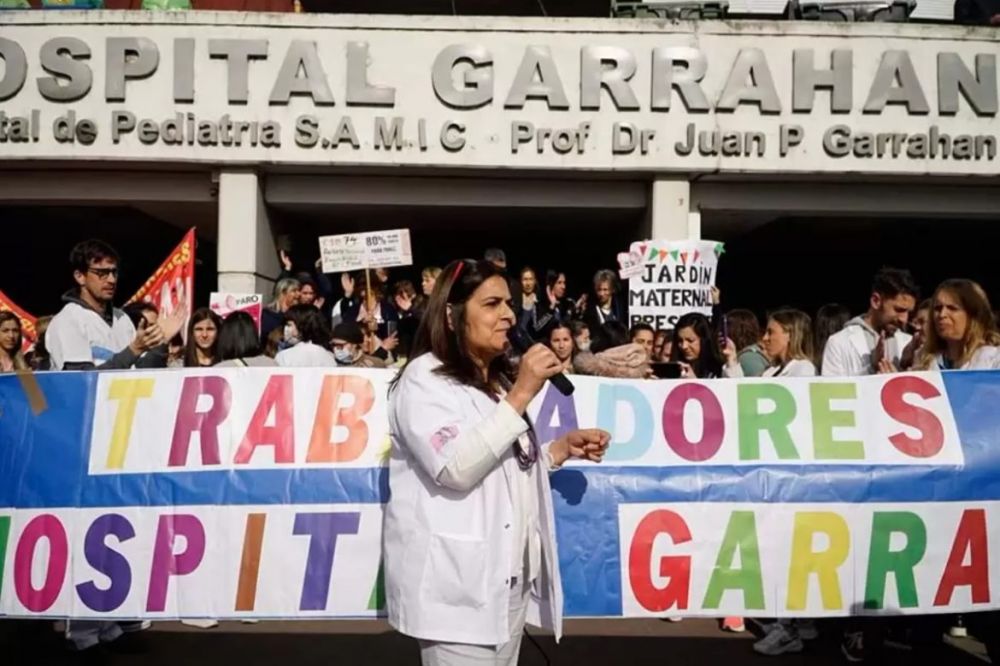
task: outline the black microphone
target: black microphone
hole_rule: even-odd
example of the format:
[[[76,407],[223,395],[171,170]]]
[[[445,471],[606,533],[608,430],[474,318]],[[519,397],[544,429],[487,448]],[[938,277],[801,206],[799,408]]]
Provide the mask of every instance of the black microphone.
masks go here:
[[[535,344],[534,340],[522,330],[515,326],[509,329],[508,334],[508,338],[513,348],[523,355]],[[549,378],[549,380],[562,395],[569,396],[574,393],[575,387],[563,373],[559,373]]]

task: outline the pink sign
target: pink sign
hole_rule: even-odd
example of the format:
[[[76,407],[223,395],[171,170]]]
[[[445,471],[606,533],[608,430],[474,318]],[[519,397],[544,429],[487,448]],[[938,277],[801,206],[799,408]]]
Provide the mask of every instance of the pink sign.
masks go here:
[[[263,297],[259,294],[238,294],[214,292],[210,294],[209,306],[215,313],[224,318],[230,313],[239,311],[248,313],[253,318],[259,335],[261,327],[261,321],[263,306]]]

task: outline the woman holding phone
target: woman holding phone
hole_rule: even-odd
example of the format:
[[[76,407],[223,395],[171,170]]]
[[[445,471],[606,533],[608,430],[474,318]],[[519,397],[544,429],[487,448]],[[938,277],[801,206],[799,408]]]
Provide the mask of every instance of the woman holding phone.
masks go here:
[[[733,342],[725,336],[724,329],[721,336],[725,343],[721,347],[707,317],[698,313],[690,313],[680,317],[675,326],[670,360],[681,364],[681,376],[687,378],[709,379],[726,377],[731,378],[744,377],[737,357],[737,351]]]

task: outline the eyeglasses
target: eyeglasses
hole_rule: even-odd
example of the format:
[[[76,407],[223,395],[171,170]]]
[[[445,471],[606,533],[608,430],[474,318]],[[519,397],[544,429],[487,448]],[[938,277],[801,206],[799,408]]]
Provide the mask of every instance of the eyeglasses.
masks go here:
[[[116,266],[112,268],[88,268],[88,272],[92,273],[100,279],[105,280],[109,277],[117,278],[119,274],[119,270]]]

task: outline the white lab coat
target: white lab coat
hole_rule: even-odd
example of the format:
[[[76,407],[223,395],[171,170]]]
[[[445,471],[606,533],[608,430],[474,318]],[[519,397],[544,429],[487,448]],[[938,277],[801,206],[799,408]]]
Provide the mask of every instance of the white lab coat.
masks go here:
[[[430,352],[412,362],[389,397],[391,452],[389,467],[390,498],[385,509],[383,532],[384,573],[389,623],[401,633],[423,640],[497,646],[512,638],[509,623],[510,576],[523,552],[516,552],[512,484],[520,470],[510,445],[499,464],[467,493],[450,489],[435,482],[455,447],[475,436],[511,444],[528,430],[524,421],[506,401],[496,402],[482,392],[433,373],[440,363]],[[558,640],[561,635],[562,596],[555,539],[553,507],[544,447],[538,463],[528,472],[539,497],[538,535],[542,553],[542,566],[530,592],[527,623],[553,630]]]
[[[278,352],[275,358],[276,365],[282,367],[337,367],[336,359],[332,353],[320,346],[310,342],[300,342],[290,347]]]
[[[975,351],[969,361],[956,370],[985,370],[1000,369],[1000,347],[988,345],[984,345]],[[935,359],[934,363],[930,369],[935,370],[945,369],[945,362],[940,354]]]
[[[816,369],[813,363],[807,359],[793,359],[783,366],[771,366],[763,373],[762,377],[766,378],[773,377],[812,377],[816,376]]]
[[[862,317],[857,317],[846,324],[845,328],[830,337],[824,350],[822,369],[822,376],[861,376],[873,374],[871,363],[871,356],[879,337],[864,321]],[[902,353],[913,337],[898,329],[894,335],[886,340],[885,358],[889,359],[895,367],[899,367]]]

